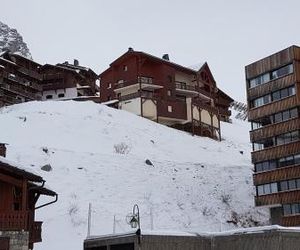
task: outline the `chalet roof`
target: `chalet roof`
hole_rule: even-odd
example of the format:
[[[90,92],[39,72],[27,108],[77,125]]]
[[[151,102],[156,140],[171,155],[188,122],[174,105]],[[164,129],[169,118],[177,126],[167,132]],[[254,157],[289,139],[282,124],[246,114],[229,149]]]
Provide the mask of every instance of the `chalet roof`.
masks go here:
[[[111,66],[113,65],[127,56],[138,55],[144,56],[150,59],[175,67],[181,70],[190,72],[191,73],[196,73],[203,67],[201,67],[197,70],[194,69],[189,67],[183,66],[181,65],[165,59],[158,57],[142,51],[137,51],[130,49],[129,50],[112,62],[110,65]],[[108,69],[106,70],[100,74],[100,76],[105,72],[108,70]],[[206,63],[204,62],[202,66]]]
[[[46,187],[45,186],[41,187],[33,183],[29,183],[29,186],[34,188],[38,188],[36,190],[36,192],[40,194],[49,196],[53,196],[57,195],[56,192],[52,191],[50,188]]]
[[[17,164],[7,160],[6,158],[0,156],[0,171],[2,170],[18,176],[27,178],[29,181],[38,182],[42,182],[44,181],[42,177],[33,173],[32,171],[29,171],[23,167],[22,167]]]
[[[228,99],[232,102],[235,100],[232,98],[223,91],[222,90],[218,88],[218,92],[220,92],[220,93],[224,98]]]
[[[56,65],[61,67],[68,68],[76,70],[76,69],[81,71],[81,70],[92,73],[96,78],[97,75],[92,69],[87,67],[81,66],[78,65],[78,66],[71,64],[67,63],[69,64],[65,63],[58,63],[60,64],[56,64]]]

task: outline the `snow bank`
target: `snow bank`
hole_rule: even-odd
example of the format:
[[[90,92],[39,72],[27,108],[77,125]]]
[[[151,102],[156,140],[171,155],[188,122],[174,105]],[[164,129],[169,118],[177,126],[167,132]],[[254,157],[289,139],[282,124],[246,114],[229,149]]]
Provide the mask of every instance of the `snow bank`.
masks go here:
[[[86,237],[88,204],[92,202],[92,224],[91,233],[95,235],[112,233],[114,215],[117,234],[127,232],[130,228],[125,221],[126,215],[131,212],[135,203],[139,204],[141,215],[141,227],[145,230],[151,230],[151,213],[155,230],[198,231],[222,231],[241,227],[257,225],[257,221],[266,222],[268,218],[267,211],[254,208],[254,189],[252,185],[252,166],[250,162],[250,146],[248,138],[248,123],[236,121],[232,124],[222,123],[222,133],[225,141],[219,142],[205,138],[190,135],[184,132],[175,130],[125,112],[90,102],[76,102],[70,101],[60,102],[51,101],[26,103],[0,109],[0,141],[8,142],[7,158],[20,164],[29,166],[46,180],[59,195],[59,201],[55,204],[37,211],[37,220],[43,220],[43,243],[37,244],[35,249],[51,250],[60,248],[63,241],[65,249],[82,249],[82,241]],[[42,171],[40,167],[49,163],[53,169],[49,172]],[[153,167],[145,164],[146,158],[153,162]]]

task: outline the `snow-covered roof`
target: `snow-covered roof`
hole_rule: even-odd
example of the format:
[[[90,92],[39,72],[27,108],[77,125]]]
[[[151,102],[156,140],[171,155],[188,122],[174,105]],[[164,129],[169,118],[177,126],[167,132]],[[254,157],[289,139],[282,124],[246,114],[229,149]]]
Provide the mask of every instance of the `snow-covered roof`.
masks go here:
[[[35,173],[30,169],[27,167],[22,166],[19,164],[9,160],[1,156],[0,157],[0,169],[4,169],[12,172],[16,172],[21,175],[23,175],[29,178],[29,180],[33,181],[42,182],[43,180],[43,178]]]
[[[100,104],[107,105],[114,104],[119,102],[119,100],[118,99],[114,99],[109,101],[103,102]]]
[[[272,225],[270,226],[252,227],[248,228],[244,228],[219,232],[195,232],[181,231],[149,230],[142,230],[142,235],[146,236],[148,235],[155,236],[172,236],[193,237],[199,237],[224,236],[235,235],[246,234],[261,233],[269,231],[293,232],[297,232],[300,233],[300,227],[284,227],[276,225]],[[112,238],[126,237],[135,235],[135,231],[127,231],[129,232],[115,234],[111,234],[95,236],[91,236],[87,237],[87,240],[99,239]]]

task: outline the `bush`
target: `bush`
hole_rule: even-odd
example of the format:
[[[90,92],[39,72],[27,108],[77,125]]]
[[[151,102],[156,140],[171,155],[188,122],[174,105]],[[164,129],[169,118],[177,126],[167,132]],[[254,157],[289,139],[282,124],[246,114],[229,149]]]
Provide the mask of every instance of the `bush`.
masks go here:
[[[122,154],[128,154],[130,151],[130,147],[126,144],[122,142],[123,143],[116,144],[114,145],[114,149],[115,153]]]

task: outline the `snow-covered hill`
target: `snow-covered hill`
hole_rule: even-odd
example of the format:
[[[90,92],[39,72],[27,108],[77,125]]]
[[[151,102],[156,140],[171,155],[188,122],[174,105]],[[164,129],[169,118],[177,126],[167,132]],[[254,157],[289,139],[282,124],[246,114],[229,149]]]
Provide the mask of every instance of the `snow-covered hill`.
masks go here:
[[[82,241],[86,237],[87,225],[88,203],[92,202],[92,234],[101,234],[112,233],[114,215],[116,219],[116,233],[131,230],[125,221],[125,216],[132,211],[133,206],[136,202],[140,206],[142,230],[151,228],[151,210],[153,215],[153,225],[155,230],[208,231],[218,231],[240,227],[258,225],[257,221],[267,223],[268,215],[265,210],[258,210],[254,208],[253,200],[254,190],[252,186],[252,167],[250,161],[250,145],[248,141],[248,126],[246,122],[233,120],[233,124],[222,123],[223,142],[219,142],[206,138],[198,137],[157,124],[129,113],[90,102],[50,102],[34,102],[17,105],[0,109],[0,141],[9,143],[7,158],[26,166],[44,177],[50,187],[59,193],[59,201],[55,204],[37,211],[37,219],[43,220],[43,243],[37,244],[36,249],[50,250],[59,249],[64,241],[64,249],[82,250]],[[40,169],[42,165],[51,164],[53,170],[49,173]],[[154,165],[146,165],[147,158]]]
[[[11,28],[7,25],[1,22],[0,23],[0,53],[4,50],[9,50],[13,53],[19,53],[24,56],[30,59],[32,58],[29,50],[26,43],[24,42],[22,37],[18,32],[16,29]]]

